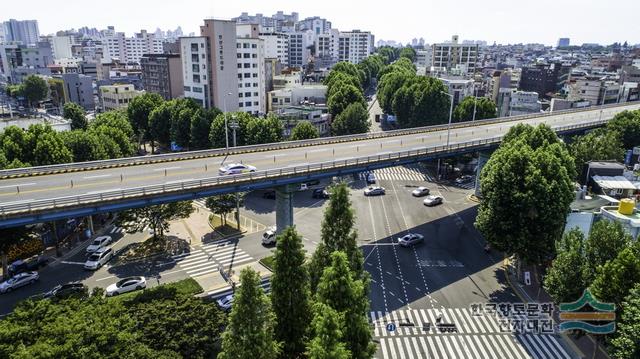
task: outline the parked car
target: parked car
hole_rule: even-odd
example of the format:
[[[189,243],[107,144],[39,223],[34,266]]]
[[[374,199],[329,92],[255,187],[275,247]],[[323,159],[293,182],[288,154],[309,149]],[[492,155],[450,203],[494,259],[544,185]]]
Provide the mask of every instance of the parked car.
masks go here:
[[[416,197],[421,197],[427,195],[429,195],[430,191],[427,187],[418,187],[418,188],[412,191],[412,195]]]
[[[36,255],[28,258],[24,260],[19,260],[15,261],[8,266],[9,275],[13,276],[20,273],[38,270],[38,269],[47,265],[49,260],[49,258],[40,255]]]
[[[96,270],[105,264],[113,257],[114,253],[112,248],[108,247],[104,247],[99,249],[95,252],[90,255],[84,265],[84,268],[90,270]]]
[[[230,294],[220,298],[216,301],[219,307],[224,310],[227,311],[231,309],[234,299],[234,294]]]
[[[397,241],[400,246],[407,247],[422,242],[424,238],[424,236],[420,234],[416,233],[409,233],[404,236],[398,238]]]
[[[271,245],[276,243],[276,228],[274,227],[269,229],[263,233],[262,241],[261,241],[263,245]]]
[[[20,273],[16,275],[1,283],[0,284],[0,293],[7,293],[18,288],[26,285],[35,283],[39,278],[39,274],[34,271],[26,272]]]
[[[263,198],[266,199],[275,199],[276,197],[276,195],[275,190],[269,190],[263,193]]]
[[[457,178],[456,177],[455,183],[458,184],[462,184],[470,182],[473,180],[473,176],[469,175],[463,175]]]
[[[385,189],[382,187],[376,186],[378,187],[370,187],[364,190],[364,195],[367,196],[371,196],[384,195],[385,193]]]
[[[328,199],[330,196],[329,192],[324,188],[323,188],[314,189],[314,190],[312,194],[312,198],[323,199]]]
[[[222,175],[240,174],[243,173],[255,172],[256,171],[256,167],[249,165],[242,164],[238,163],[229,163],[219,168],[219,174]]]
[[[376,182],[376,177],[374,173],[372,172],[366,174],[366,183],[369,184],[375,184]]]
[[[88,295],[88,288],[81,283],[77,282],[73,282],[56,286],[48,292],[44,293],[43,298],[54,298],[52,297],[61,298],[66,298],[73,295],[86,296]]]
[[[86,253],[91,253],[95,252],[99,249],[105,247],[111,243],[112,241],[112,237],[108,236],[100,236],[96,238],[95,238],[93,242],[86,248]]]
[[[133,276],[122,279],[117,282],[110,285],[106,288],[106,296],[113,296],[129,292],[146,288],[146,278],[142,276]]]
[[[430,195],[422,202],[427,206],[433,206],[441,204],[443,202],[443,198],[440,196]]]
[[[318,185],[320,184],[320,180],[311,180],[307,182],[306,181],[307,186],[313,186]]]

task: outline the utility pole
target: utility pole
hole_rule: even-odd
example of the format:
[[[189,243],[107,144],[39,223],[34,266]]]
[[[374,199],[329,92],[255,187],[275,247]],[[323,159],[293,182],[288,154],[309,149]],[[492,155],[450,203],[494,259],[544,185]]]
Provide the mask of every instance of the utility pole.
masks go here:
[[[229,124],[229,127],[232,129],[233,133],[233,147],[237,147],[236,131],[239,127],[239,123],[237,122],[236,117],[235,115],[232,116],[232,120]],[[240,206],[239,193],[237,192],[235,193],[236,205],[236,212],[237,230],[240,231]]]

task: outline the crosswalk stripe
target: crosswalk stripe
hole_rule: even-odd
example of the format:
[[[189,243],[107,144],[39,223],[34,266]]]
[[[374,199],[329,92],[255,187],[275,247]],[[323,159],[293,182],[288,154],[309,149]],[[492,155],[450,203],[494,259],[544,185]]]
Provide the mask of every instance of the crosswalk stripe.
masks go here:
[[[461,346],[465,353],[466,354],[465,358],[470,358],[474,357],[477,358],[477,354],[474,348],[473,350],[475,354],[475,356],[472,356],[470,349],[469,351],[469,346],[465,340],[464,338],[467,336],[455,336],[454,338],[460,342],[461,344]],[[473,348],[474,347],[472,345],[471,348]]]
[[[414,349],[415,353],[418,358],[424,358],[424,350],[419,345],[416,337],[411,337],[412,347]]]
[[[543,335],[543,337],[548,339],[549,343],[554,347],[558,349],[558,352],[562,355],[563,359],[569,359],[571,358],[569,354],[567,353],[554,336],[548,335]]]
[[[479,338],[479,336],[470,336],[469,338],[469,342],[471,342],[472,346],[472,348],[475,348],[479,350],[479,353],[478,358],[483,359],[490,359],[490,358],[487,354]]]
[[[373,323],[374,327],[374,336],[377,337],[379,336],[379,327],[377,324],[375,314],[374,312],[370,312],[371,322]]]
[[[406,349],[406,353],[408,354],[408,358],[411,359],[413,359],[414,358],[413,353],[411,349],[412,347],[409,340],[409,337],[404,337],[404,345]],[[398,347],[402,347],[401,343],[397,343],[400,344]],[[400,339],[399,337],[398,339]]]
[[[447,352],[445,352],[444,348],[440,340],[441,337],[440,336],[436,336],[435,339],[435,341],[439,350],[440,354],[441,352],[443,356],[445,359],[447,356]]]
[[[443,337],[443,340],[448,349],[448,353],[453,354],[459,358],[464,358],[464,356],[460,350],[459,346],[458,348],[458,344],[455,340],[455,337],[451,336],[449,337]]]
[[[430,353],[434,358],[438,358],[438,355],[436,349],[436,345],[434,342],[434,341],[431,336],[427,336],[428,347],[427,345],[426,348],[428,348]],[[424,341],[422,337],[421,336],[421,341],[424,345]]]
[[[515,358],[522,359],[526,357],[526,353],[524,357],[523,358],[523,354],[520,348],[520,346],[516,345],[517,343],[513,336],[508,336],[508,338],[504,341],[506,342],[508,347],[512,352],[515,356]]]
[[[522,343],[527,347],[527,351],[529,354],[531,356],[536,359],[541,359],[537,352],[532,348],[533,343],[530,343],[528,337],[528,335],[522,335],[518,337],[520,338]]]
[[[243,254],[239,255],[231,256],[227,256],[220,258],[213,257],[220,263],[223,263],[232,262],[236,260],[245,259],[243,258],[251,257],[247,254]]]
[[[465,332],[473,333],[477,331],[471,327],[470,321],[468,324],[469,319],[466,315],[465,311],[455,307],[454,311],[457,315],[465,330]]]
[[[381,345],[383,357],[385,359],[389,358],[388,352],[387,349],[387,339],[381,339]]]
[[[480,336],[481,342],[485,345],[483,346],[487,349],[487,353],[493,352],[492,351],[493,346],[489,343],[489,342],[486,337],[487,336],[482,335]]]
[[[493,344],[493,349],[494,347],[496,351],[500,353],[500,357],[502,357],[506,358],[510,357],[508,354],[503,352],[503,348],[496,342],[496,338],[493,336],[489,336],[488,338],[491,343]]]
[[[177,261],[181,266],[184,266],[199,262],[203,260],[206,260],[210,257],[205,253],[197,253]]]
[[[217,267],[209,267],[200,270],[192,271],[187,271],[187,275],[188,274],[193,277],[201,276],[207,274],[219,271]]]
[[[532,335],[532,339],[539,345],[537,347],[541,349],[547,356],[545,357],[550,357],[557,358],[557,356],[552,356],[548,349],[547,348],[543,343],[542,340],[539,335]]]

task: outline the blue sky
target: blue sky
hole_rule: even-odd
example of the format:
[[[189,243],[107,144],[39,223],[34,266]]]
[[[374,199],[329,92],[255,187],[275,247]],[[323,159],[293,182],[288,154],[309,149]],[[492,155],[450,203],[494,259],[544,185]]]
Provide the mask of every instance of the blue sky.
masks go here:
[[[449,39],[453,34],[457,34],[463,39],[502,43],[536,42],[554,45],[559,37],[570,37],[573,45],[588,42],[611,43],[615,41],[628,41],[633,44],[640,43],[640,32],[637,28],[637,15],[640,11],[640,0],[619,0],[614,2],[586,0],[581,1],[571,0],[504,1],[490,0],[479,1],[469,0],[441,1],[425,0],[364,1],[360,0],[343,1],[327,0],[321,1],[211,0],[111,0],[104,2],[95,2],[84,0],[66,0],[59,2],[44,0],[14,1],[5,0],[0,18],[35,19],[39,21],[41,33],[48,34],[60,29],[77,28],[84,26],[102,28],[112,25],[129,35],[141,29],[153,31],[158,27],[165,29],[175,29],[179,24],[185,32],[198,32],[198,27],[204,17],[229,18],[237,16],[242,12],[272,14],[279,10],[289,13],[296,10],[302,18],[316,15],[329,19],[334,26],[342,30],[359,29],[372,31],[377,39],[392,40],[405,42],[422,37],[428,42],[437,42]]]

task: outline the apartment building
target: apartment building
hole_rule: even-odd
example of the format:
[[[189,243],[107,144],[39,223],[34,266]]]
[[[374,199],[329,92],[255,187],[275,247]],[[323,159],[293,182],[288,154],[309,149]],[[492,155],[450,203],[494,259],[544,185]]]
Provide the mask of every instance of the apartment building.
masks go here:
[[[346,61],[355,64],[357,64],[373,53],[374,47],[374,36],[369,31],[351,30],[353,31],[341,32],[339,33],[338,44],[338,61]]]
[[[311,52],[310,47],[315,45],[315,36],[313,30],[307,30],[290,33],[288,34],[289,38],[288,45],[289,52],[288,59],[288,66],[293,67],[301,67],[306,66],[311,56]]]
[[[316,16],[314,17],[308,17],[303,20],[299,21],[296,25],[296,29],[298,32],[311,31],[316,35],[329,33],[332,27],[331,22],[323,18]]]
[[[236,40],[237,60],[237,71],[238,109],[242,111],[257,115],[266,113],[266,93],[265,70],[265,41],[259,37],[259,29],[257,24],[239,24],[236,26],[237,36]]]
[[[469,73],[474,73],[476,69],[476,65],[478,58],[479,45],[475,44],[461,44],[457,35],[453,35],[451,42],[432,44],[432,65],[433,67],[447,72],[456,69],[460,69]]]
[[[69,73],[61,75],[63,81],[65,100],[78,104],[88,111],[92,111],[95,109],[94,92],[93,94],[92,78],[88,76],[80,74]]]
[[[338,52],[339,46],[340,32],[336,29],[332,29],[327,33],[316,35],[315,42],[315,51],[316,67],[323,68],[330,67],[339,61],[339,56]]]
[[[183,87],[184,87],[182,72],[182,64],[180,54],[147,54],[142,57],[140,61],[142,72],[142,79],[143,87],[146,91],[159,94],[166,100],[182,97],[184,93]]]
[[[281,64],[289,65],[289,34],[274,32],[269,33],[260,33],[258,37],[264,41],[264,54],[265,58],[275,58],[279,60]]]
[[[523,67],[521,77],[519,88],[524,91],[537,92],[541,97],[549,98],[549,94],[553,94],[557,92],[562,88],[569,77],[570,67],[562,66],[560,62],[548,64],[544,63]]]
[[[24,45],[35,45],[39,40],[39,29],[37,20],[22,20],[10,19],[10,20],[3,22],[0,26],[3,27],[3,33],[4,41],[7,43],[15,42]]]
[[[99,88],[99,92],[102,109],[104,112],[122,108],[126,108],[133,98],[137,97],[145,93],[142,91],[135,90],[134,85],[112,85],[102,86]]]
[[[53,53],[54,58],[58,60],[63,59],[73,58],[72,47],[73,42],[72,41],[72,37],[68,36],[50,36],[49,39]]]
[[[202,106],[210,109],[213,105],[211,98],[211,94],[209,80],[207,79],[208,69],[211,64],[208,54],[207,47],[207,37],[180,37],[183,89],[184,97],[193,99]]]
[[[122,62],[129,63],[139,63],[142,56],[146,54],[159,54],[163,53],[163,40],[156,38],[154,34],[147,33],[146,29],[140,32],[131,37],[126,37],[123,32],[116,33],[103,39],[103,51],[105,59],[110,60],[118,59]]]
[[[540,113],[541,109],[541,104],[538,99],[538,93],[534,92],[520,91],[516,91],[511,94],[509,109],[509,116],[515,116],[519,115]]]

